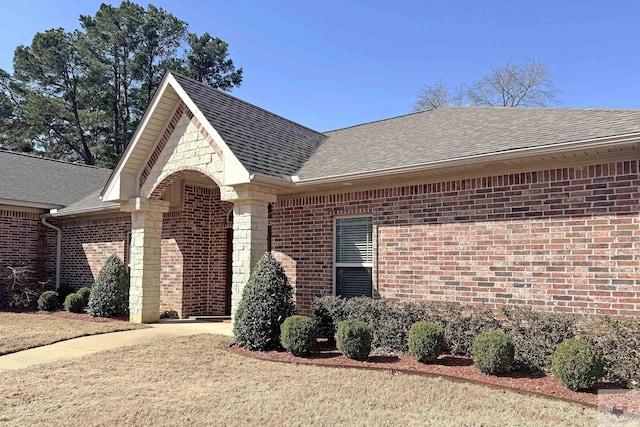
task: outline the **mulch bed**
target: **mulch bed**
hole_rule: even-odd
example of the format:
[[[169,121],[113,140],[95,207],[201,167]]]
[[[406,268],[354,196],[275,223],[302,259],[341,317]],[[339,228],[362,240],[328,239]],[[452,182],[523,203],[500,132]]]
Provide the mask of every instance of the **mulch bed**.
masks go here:
[[[581,404],[586,406],[597,407],[598,401],[597,390],[620,388],[613,384],[605,382],[598,383],[594,389],[583,392],[575,392],[566,388],[557,380],[551,376],[540,374],[529,375],[515,372],[500,376],[484,375],[474,366],[472,360],[462,357],[446,355],[441,356],[435,364],[422,364],[409,355],[393,356],[387,356],[374,354],[369,357],[367,361],[356,361],[347,358],[333,346],[324,341],[319,341],[312,354],[305,357],[297,357],[287,352],[270,351],[266,352],[255,352],[236,346],[232,347],[231,351],[237,354],[258,359],[278,362],[348,368],[387,370],[408,374],[447,378],[448,380],[470,382],[493,387],[507,389],[527,394],[534,394]]]

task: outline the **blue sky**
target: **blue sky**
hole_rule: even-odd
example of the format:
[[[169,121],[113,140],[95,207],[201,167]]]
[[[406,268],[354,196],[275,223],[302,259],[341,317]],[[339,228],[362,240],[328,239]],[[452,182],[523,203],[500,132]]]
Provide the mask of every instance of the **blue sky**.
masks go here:
[[[246,70],[242,87],[233,90],[234,95],[317,130],[324,131],[409,113],[421,86],[442,80],[454,85],[474,80],[496,65],[530,59],[546,61],[559,91],[560,107],[640,108],[640,33],[638,29],[640,2],[611,0],[555,1],[456,1],[452,0],[414,1],[300,1],[162,0],[153,2],[189,23],[191,31],[201,34],[206,31],[228,42],[234,62]],[[0,31],[0,68],[10,70],[15,46],[30,43],[35,33],[58,26],[70,30],[77,28],[79,14],[95,14],[101,2],[90,0],[22,0],[3,3]]]

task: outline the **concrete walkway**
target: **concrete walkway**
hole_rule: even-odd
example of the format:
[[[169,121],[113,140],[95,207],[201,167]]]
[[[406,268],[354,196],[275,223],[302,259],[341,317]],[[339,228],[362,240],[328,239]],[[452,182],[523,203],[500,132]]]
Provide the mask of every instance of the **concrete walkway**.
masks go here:
[[[149,328],[109,333],[76,338],[40,347],[0,356],[0,372],[21,369],[40,364],[75,358],[102,351],[144,343],[170,337],[193,335],[205,333],[219,334],[233,337],[232,324],[224,323],[189,320],[164,320],[159,323],[151,324]]]

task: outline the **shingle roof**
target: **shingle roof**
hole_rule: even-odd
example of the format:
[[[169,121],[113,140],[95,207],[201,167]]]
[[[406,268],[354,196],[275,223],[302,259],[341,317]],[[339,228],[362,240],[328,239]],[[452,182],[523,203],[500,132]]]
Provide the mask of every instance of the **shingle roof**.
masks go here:
[[[29,155],[0,150],[0,199],[5,199],[36,203],[64,206],[70,205],[102,187],[110,175],[111,170],[76,164]]]
[[[328,137],[297,173],[302,180],[359,172],[366,172],[491,153],[640,132],[640,110],[606,109],[516,108],[478,107],[452,107],[432,110],[365,124],[325,133]]]
[[[220,91],[209,87],[189,78],[172,73],[174,77],[211,124],[221,136],[238,159],[250,173],[257,172],[272,176],[294,175],[315,151],[327,136]]]

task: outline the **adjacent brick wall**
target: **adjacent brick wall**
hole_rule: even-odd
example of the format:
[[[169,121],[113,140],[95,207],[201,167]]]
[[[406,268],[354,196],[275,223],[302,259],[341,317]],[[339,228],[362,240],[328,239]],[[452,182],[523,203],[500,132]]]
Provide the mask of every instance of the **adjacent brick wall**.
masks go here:
[[[114,254],[120,258],[123,262],[127,263],[127,252],[128,234],[131,230],[131,224],[130,215],[126,213],[114,212],[107,218],[84,217],[60,218],[56,223],[62,230],[61,284],[67,284],[78,288],[84,286],[91,286],[109,256]]]
[[[400,301],[445,300],[487,304],[494,307],[504,304],[526,305],[547,310],[637,316],[640,312],[640,181],[637,160],[622,162],[488,177],[322,196],[282,198],[276,204],[272,220],[274,250],[283,263],[295,288],[297,302],[302,312],[308,312],[312,298],[332,293],[333,219],[338,216],[359,214],[370,215],[374,218],[377,263],[374,269],[374,281],[381,296]]]
[[[220,202],[218,189],[185,184],[183,210],[165,213],[163,217],[161,287],[161,310],[175,310],[182,318],[194,315],[224,315],[226,307],[226,264],[227,260],[226,241],[227,216],[233,205],[228,202]],[[91,285],[109,256],[115,254],[127,263],[128,235],[131,230],[130,214],[113,212],[113,216],[100,218],[84,217],[59,219],[58,224],[63,229],[61,283],[78,287]],[[55,237],[51,242],[55,246]]]
[[[227,261],[226,240],[226,229],[232,225],[227,223],[227,216],[234,204],[220,201],[219,189],[185,185],[183,210],[165,214],[163,222],[161,302],[161,310],[174,310],[184,317],[195,315],[224,315],[226,308],[226,265]]]

